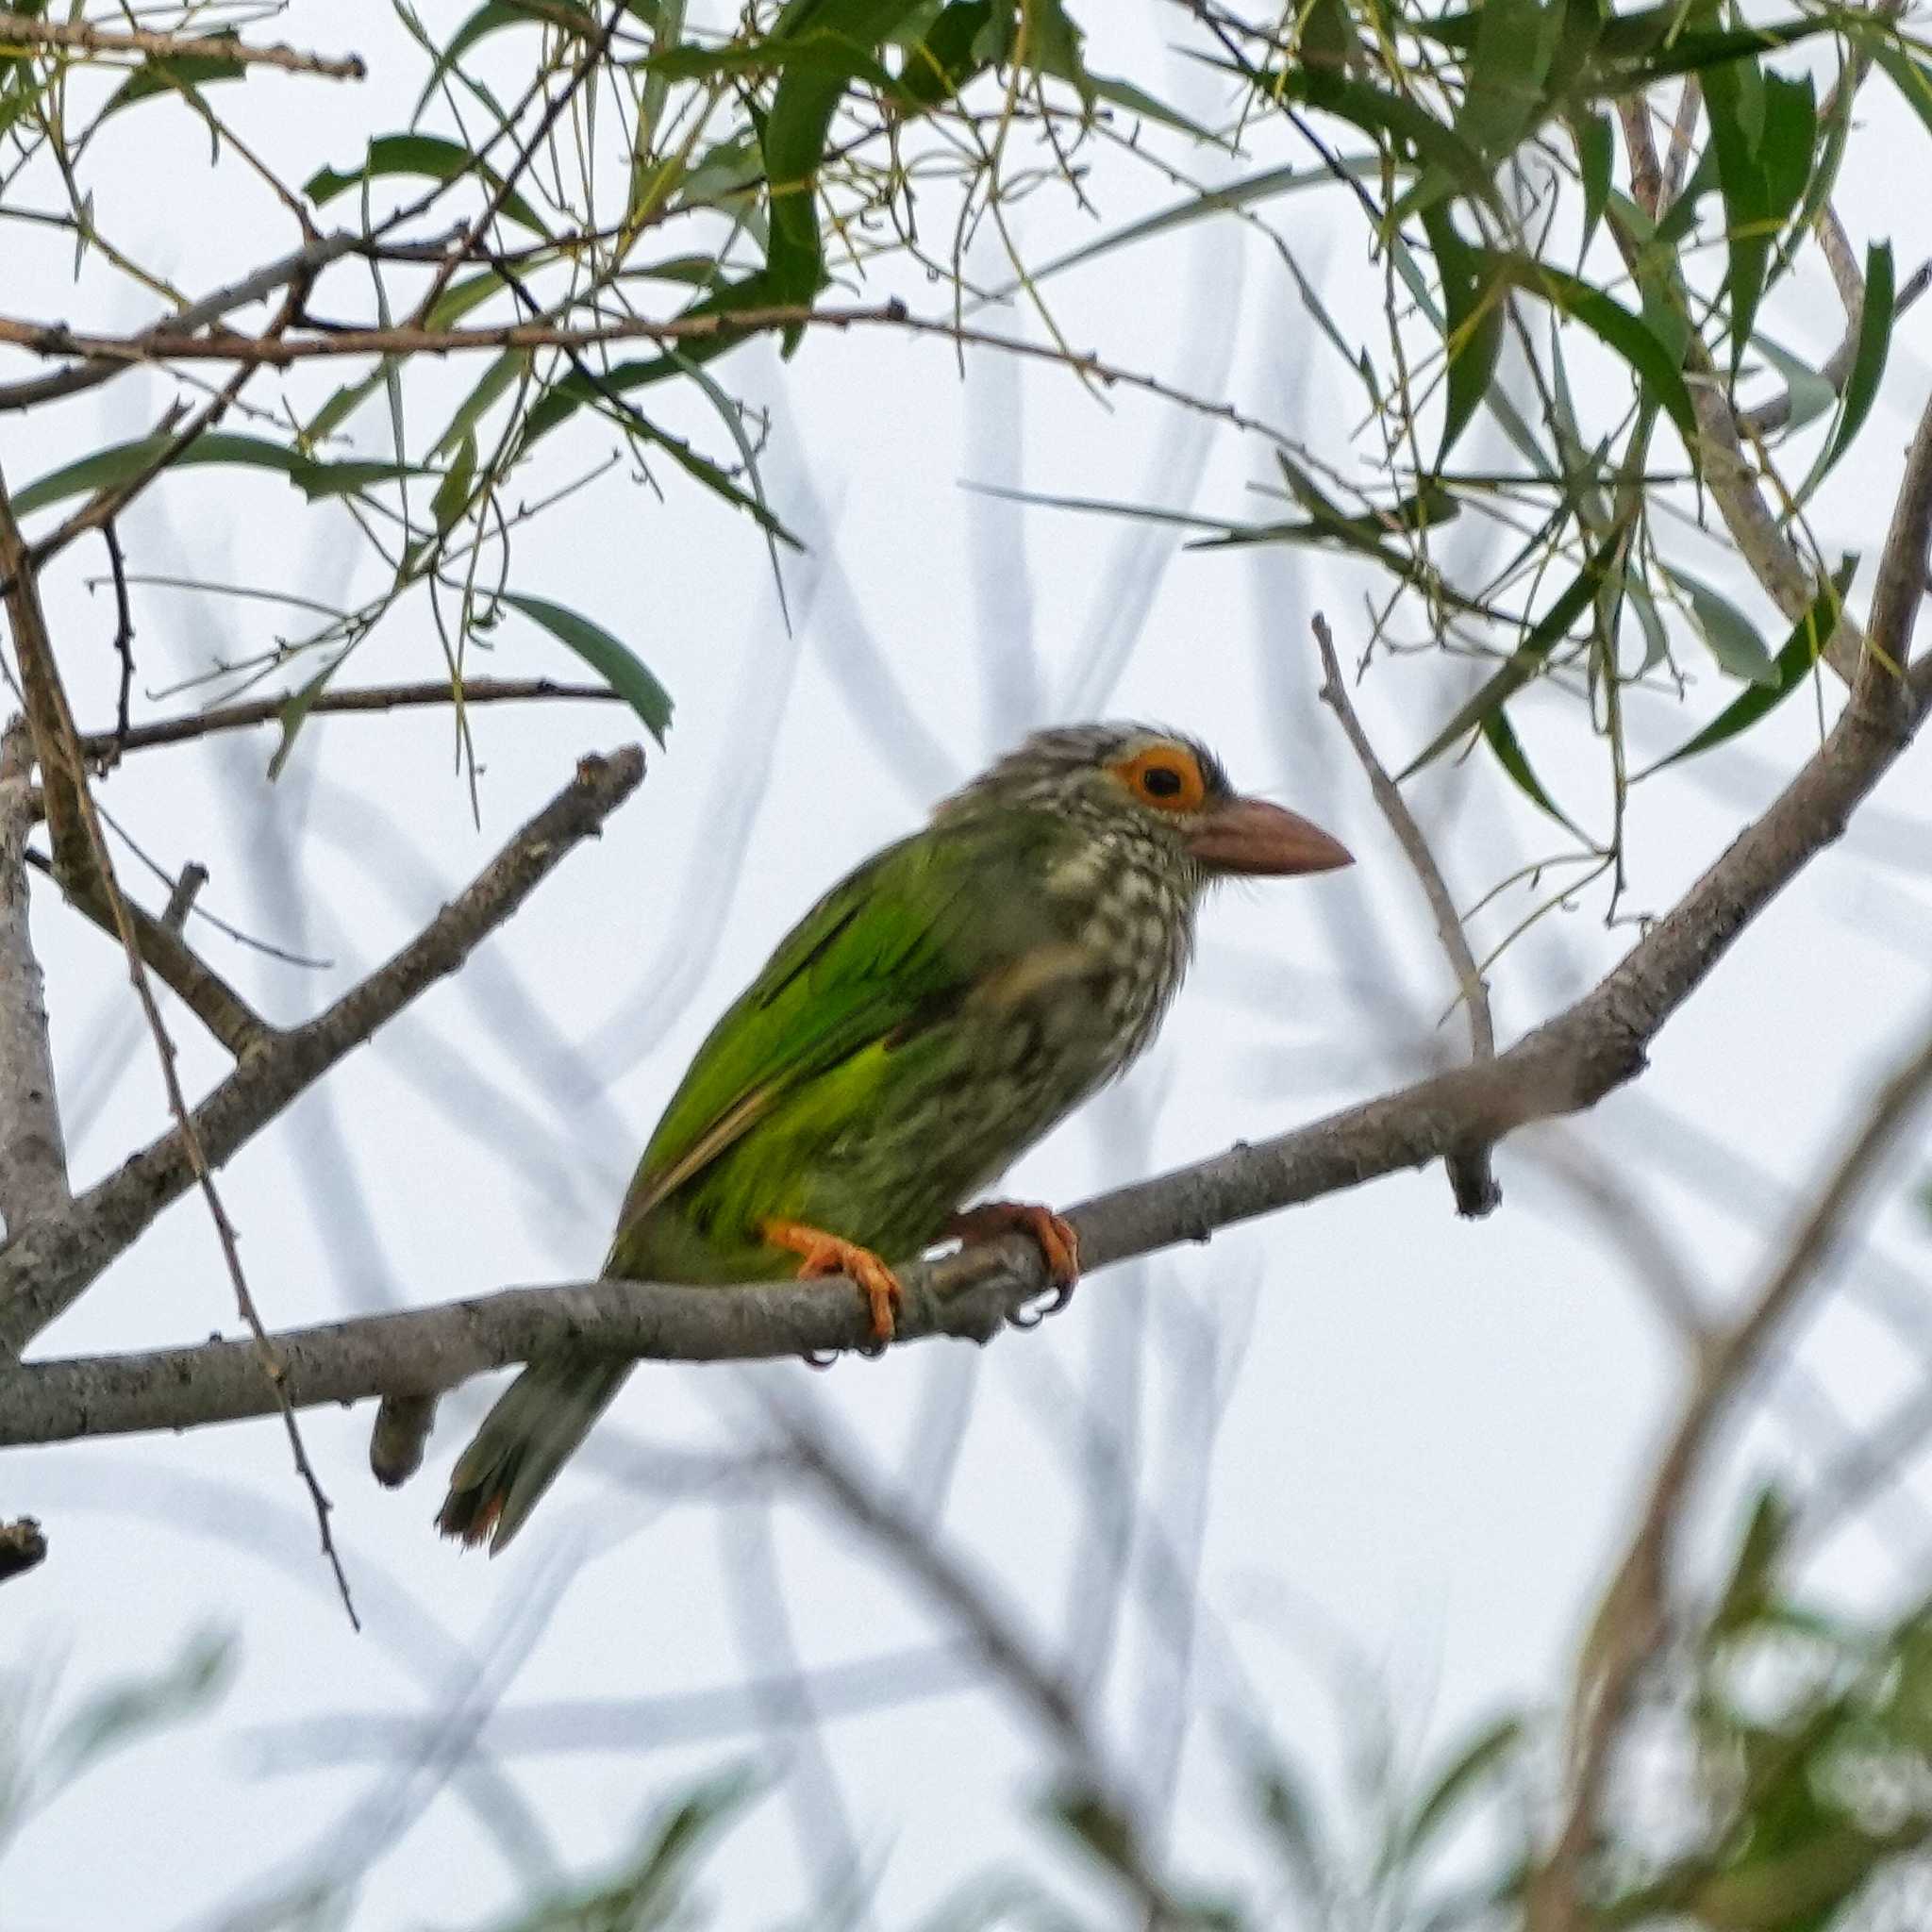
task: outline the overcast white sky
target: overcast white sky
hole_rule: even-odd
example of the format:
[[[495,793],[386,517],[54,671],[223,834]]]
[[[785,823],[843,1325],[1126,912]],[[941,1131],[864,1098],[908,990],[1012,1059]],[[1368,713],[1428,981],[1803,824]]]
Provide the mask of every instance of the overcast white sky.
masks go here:
[[[449,1401],[423,1477],[392,1495],[366,1476],[367,1411],[304,1419],[367,1629],[349,1631],[275,1423],[10,1455],[0,1509],[40,1515],[55,1547],[43,1571],[0,1594],[8,1663],[60,1665],[58,1697],[163,1666],[198,1629],[234,1633],[239,1671],[214,1715],[117,1761],[59,1800],[0,1857],[8,1927],[215,1924],[242,1901],[394,1829],[360,1896],[357,1925],[468,1924],[518,1895],[525,1859],[578,1870],[620,1854],[652,1804],[704,1770],[753,1758],[776,1781],[710,1871],[725,1925],[771,1923],[820,1897],[842,1830],[881,1875],[874,1924],[907,1925],[949,1885],[1039,1840],[1024,1812],[1055,1759],[1032,1719],[944,1657],[834,1675],[823,1694],[876,1705],[808,1731],[783,1709],[663,1702],[791,1671],[769,1608],[775,1576],[798,1664],[841,1667],[959,1638],[896,1567],[808,1501],[666,1491],[687,1451],[722,1470],[757,1440],[766,1395],[813,1406],[1041,1642],[1101,1663],[1100,1730],[1124,1767],[1160,1790],[1177,1698],[1167,1554],[1200,1571],[1204,1606],[1174,1839],[1183,1870],[1240,1877],[1253,1860],[1211,1716],[1235,1707],[1333,1775],[1337,1676],[1351,1653],[1385,1684],[1412,1740],[1451,1740],[1490,1711],[1552,1692],[1674,1385],[1670,1342],[1607,1235],[1514,1146],[1494,1218],[1457,1223],[1440,1171],[1383,1182],[1087,1285],[1064,1319],[986,1350],[933,1343],[826,1374],[645,1369],[519,1546],[493,1565],[437,1541],[428,1521],[487,1388]],[[857,333],[736,356],[729,378],[775,412],[767,486],[811,552],[788,565],[789,636],[753,530],[673,479],[665,502],[613,476],[523,533],[515,586],[578,606],[635,644],[678,702],[670,748],[600,842],[575,855],[459,983],[438,990],[232,1163],[224,1181],[258,1299],[273,1324],[587,1273],[656,1112],[714,1015],[822,887],[1027,727],[1084,715],[1147,715],[1208,738],[1240,781],[1311,812],[1357,852],[1351,874],[1224,894],[1208,908],[1197,974],[1154,1056],[1017,1171],[1016,1190],[1060,1202],[1376,1092],[1465,1041],[1421,899],[1315,691],[1307,614],[1325,608],[1348,653],[1365,580],[1301,552],[1182,553],[1173,531],[988,502],[962,480],[1236,511],[1270,470],[1264,447],[1116,391],[1103,406],[1058,372],[955,362],[942,346]],[[1713,1304],[1750,1279],[1806,1176],[1923,1012],[1931,943],[1921,747],[1664,1034],[1646,1079],[1561,1137],[1573,1156],[1652,1200]],[[275,1017],[306,1014],[416,927],[592,749],[633,735],[619,708],[475,713],[483,824],[473,825],[442,718],[319,721],[270,789],[267,736],[131,759],[102,795],[163,865],[208,864],[207,906],[330,967],[306,973],[200,936]],[[1354,405],[1263,240],[1200,228],[1065,278],[1058,310],[1070,340],[1245,407],[1342,458]],[[265,476],[203,471],[167,478],[123,527],[132,568],[337,597],[357,563],[343,522]],[[209,288],[288,245],[197,132],[152,108],[102,136],[99,218],[189,289]],[[98,1175],[163,1125],[162,1092],[112,949],[52,903],[36,903],[78,1179]],[[1900,1211],[1804,1349],[1815,1388],[1865,1425],[1918,1382],[1925,1228]],[[1816,740],[1797,703],[1740,749],[1638,793],[1631,908],[1665,908]],[[207,1215],[186,1200],[40,1346],[59,1353],[178,1341],[234,1323]],[[381,1749],[374,1719],[598,1697],[625,1707],[622,1748],[498,1752],[490,1779],[446,1788]],[[421,80],[375,10],[353,9],[373,76],[356,94],[270,77],[223,104],[296,175],[402,120]],[[1522,802],[1481,762],[1414,787],[1465,903],[1545,847]],[[1585,986],[1629,943],[1594,897],[1542,923],[1495,971],[1497,1025],[1511,1038]],[[1901,332],[1876,422],[1821,505],[1826,544],[1874,552],[1907,424],[1927,393],[1924,323]],[[264,646],[280,621],[266,606],[155,589],[137,607],[145,690]],[[1892,175],[1924,160],[1876,86],[1840,196],[1858,245],[1890,229],[1903,274],[1932,245],[1932,208],[1903,207]],[[142,375],[5,428],[10,484],[147,426],[173,391]],[[1926,1515],[1898,1493],[1816,1554],[1820,1586],[1868,1600],[1924,1580]],[[109,720],[111,608],[86,544],[48,582],[49,613],[86,723]],[[10,227],[8,311],[130,326],[146,316],[120,286]],[[1132,1459],[1145,1515],[1118,1644],[1109,1651],[1084,1424]],[[1350,210],[1311,196],[1274,211],[1340,314],[1374,334],[1375,289]],[[1377,668],[1360,705],[1392,763],[1446,716],[1460,673],[1419,658]],[[1208,113],[1210,77],[1159,51],[1157,9],[1120,9],[1090,51]],[[1744,1444],[1736,1481],[1828,1447],[1816,1407],[1789,1403]],[[1596,752],[1552,704],[1528,707],[1548,777],[1589,802]],[[439,647],[422,616],[386,628],[360,667],[371,680],[437,675]],[[1144,174],[1102,165],[1091,192],[1111,223],[1165,198]],[[507,625],[489,669],[571,675],[552,641]],[[1088,230],[1044,196],[1024,217],[1040,257]],[[1817,277],[1790,345],[1822,357],[1838,326]],[[295,7],[276,37],[335,46],[348,13]],[[184,1076],[205,1084],[217,1058],[181,1024]],[[1519,891],[1478,925],[1491,943],[1530,904]],[[1685,728],[1661,708],[1634,728],[1660,749]],[[537,1741],[588,1741],[581,1719]]]

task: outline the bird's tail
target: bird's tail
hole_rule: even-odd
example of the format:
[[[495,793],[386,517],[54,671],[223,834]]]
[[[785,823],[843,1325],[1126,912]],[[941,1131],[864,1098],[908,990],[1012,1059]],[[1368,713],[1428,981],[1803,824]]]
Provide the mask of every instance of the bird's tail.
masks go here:
[[[499,1399],[455,1466],[448,1494],[436,1522],[441,1532],[473,1547],[488,1537],[492,1557],[506,1547],[570,1457],[575,1453],[634,1366],[630,1361],[571,1354],[533,1361]]]

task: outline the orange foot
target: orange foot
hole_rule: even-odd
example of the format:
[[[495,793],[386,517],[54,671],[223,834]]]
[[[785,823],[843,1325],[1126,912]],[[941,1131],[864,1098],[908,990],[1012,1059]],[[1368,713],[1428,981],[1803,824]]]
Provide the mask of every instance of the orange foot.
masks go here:
[[[943,1232],[970,1243],[1017,1230],[1030,1234],[1040,1245],[1057,1293],[1041,1313],[1056,1313],[1065,1307],[1080,1275],[1078,1233],[1069,1222],[1041,1204],[992,1201],[954,1214]]]
[[[803,1279],[840,1274],[849,1276],[866,1296],[874,1339],[881,1347],[893,1340],[896,1313],[903,1298],[899,1282],[886,1263],[872,1251],[822,1229],[795,1222],[774,1219],[763,1222],[758,1231],[766,1242],[802,1257],[797,1277]]]

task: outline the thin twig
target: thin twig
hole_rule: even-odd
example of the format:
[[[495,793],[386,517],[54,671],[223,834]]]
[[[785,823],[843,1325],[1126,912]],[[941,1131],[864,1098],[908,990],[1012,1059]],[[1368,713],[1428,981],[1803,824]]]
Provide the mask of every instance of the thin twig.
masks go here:
[[[116,735],[124,743],[129,725],[129,712],[134,675],[134,628],[125,559],[115,524],[110,521],[102,525],[102,534],[108,557],[116,610],[116,628],[112,644],[120,665],[116,707]]]
[[[372,712],[460,702],[464,705],[548,700],[622,702],[621,695],[606,686],[560,683],[547,678],[512,679],[465,678],[458,688],[445,679],[377,687],[326,691],[308,703],[307,715]],[[109,758],[120,753],[194,741],[218,732],[278,724],[284,719],[294,693],[284,693],[187,715],[81,736],[82,748],[91,758]]]
[[[92,802],[77,734],[40,605],[37,571],[20,557],[21,537],[5,487],[0,481],[0,551],[9,575],[8,604],[15,621],[15,640],[25,684],[27,661],[34,658],[40,714],[32,720],[44,792],[52,797],[52,772],[59,767],[69,779],[86,847],[86,871],[63,874],[63,882],[104,899],[127,960],[130,980],[154,1041],[166,1097],[186,1160],[213,1223],[241,1316],[250,1332],[262,1372],[274,1391],[298,1475],[308,1489],[315,1511],[322,1553],[332,1569],[351,1625],[361,1627],[328,1521],[331,1506],[309,1461],[293,1408],[280,1387],[280,1368],[244,1274],[234,1231],[180,1084],[176,1053],[147,975],[142,930],[115,878],[106,833]],[[163,938],[177,947],[182,943],[158,922],[151,922],[150,945]]]
[[[254,46],[228,33],[198,36],[138,29],[110,29],[77,21],[49,21],[13,11],[0,11],[0,46],[17,50],[47,45],[87,53],[137,54],[153,59],[219,59],[337,79],[358,81],[366,77],[366,68],[358,56],[330,57],[303,52],[284,44]]]
[[[1087,352],[1068,353],[1056,345],[913,313],[896,299],[879,305],[834,307],[781,305],[659,320],[628,317],[589,326],[524,323],[441,329],[419,327],[331,328],[323,334],[253,335],[225,332],[177,334],[159,328],[133,337],[96,336],[52,325],[0,318],[0,341],[44,356],[119,359],[126,363],[217,360],[281,367],[315,359],[450,354],[513,348],[586,349],[644,340],[670,343],[743,338],[795,327],[843,329],[878,325],[1061,366],[1100,386],[1131,388],[1291,447],[1294,440],[1227,403],[1192,395],[1151,375],[1127,370]]]
[[[142,963],[175,993],[218,1042],[238,1059],[267,1042],[275,1032],[231,986],[180,938],[179,922],[172,918],[176,899],[172,893],[168,909],[158,920],[124,895],[123,904]],[[75,883],[60,879],[57,866],[29,852],[26,862],[50,874],[75,908],[112,939],[121,936],[114,907],[92,878]],[[192,891],[179,906],[180,921],[185,921],[195,894]],[[202,870],[193,891],[208,875]]]
[[[431,986],[458,970],[484,938],[513,914],[535,888],[635,790],[644,774],[643,753],[632,745],[605,758],[585,758],[571,783],[518,832],[477,877],[392,958],[305,1024],[276,1031],[262,1048],[246,1056],[192,1113],[192,1126],[211,1165],[220,1166],[299,1094]],[[78,1296],[118,1255],[125,1251],[165,1206],[194,1186],[194,1170],[178,1128],[165,1133],[63,1211],[0,1250],[0,1349],[16,1352]]]
[[[1319,695],[1333,709],[1367,777],[1375,801],[1423,889],[1468,1014],[1472,1057],[1479,1062],[1494,1059],[1495,1039],[1488,988],[1476,964],[1456,906],[1424,832],[1376,755],[1346,691],[1326,618],[1319,612],[1310,620],[1324,673]],[[1502,1199],[1486,1145],[1473,1145],[1451,1156],[1445,1163],[1458,1213],[1476,1219],[1493,1210]]]

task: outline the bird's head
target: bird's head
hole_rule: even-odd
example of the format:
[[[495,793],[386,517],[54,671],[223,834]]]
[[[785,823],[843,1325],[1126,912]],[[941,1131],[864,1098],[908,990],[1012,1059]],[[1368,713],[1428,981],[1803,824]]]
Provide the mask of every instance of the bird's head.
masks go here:
[[[1327,871],[1353,863],[1351,853],[1306,818],[1268,801],[1237,792],[1217,758],[1199,742],[1172,731],[1140,724],[1104,723],[1039,731],[938,808],[940,817],[1008,808],[1046,809],[1076,821],[1108,842],[1127,841],[1173,858],[1199,884],[1227,876],[1277,876]]]

